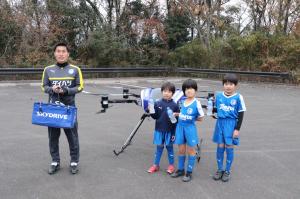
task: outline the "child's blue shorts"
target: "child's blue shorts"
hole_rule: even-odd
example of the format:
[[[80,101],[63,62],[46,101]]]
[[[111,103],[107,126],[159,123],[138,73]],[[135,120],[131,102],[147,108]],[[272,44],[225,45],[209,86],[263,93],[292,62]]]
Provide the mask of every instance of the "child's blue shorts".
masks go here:
[[[182,145],[182,144],[186,144],[191,147],[193,147],[197,145],[198,143],[198,138],[197,129],[195,124],[182,124],[178,123],[176,127],[175,140],[175,144]]]
[[[172,145],[173,143],[171,139],[172,135],[171,132],[164,132],[154,131],[153,144],[158,145]]]
[[[237,145],[239,144],[238,140],[235,140],[235,143],[233,143],[233,133],[235,129],[236,123],[236,119],[232,118],[218,118],[216,123],[213,138],[213,142],[220,144],[233,145],[233,144]]]

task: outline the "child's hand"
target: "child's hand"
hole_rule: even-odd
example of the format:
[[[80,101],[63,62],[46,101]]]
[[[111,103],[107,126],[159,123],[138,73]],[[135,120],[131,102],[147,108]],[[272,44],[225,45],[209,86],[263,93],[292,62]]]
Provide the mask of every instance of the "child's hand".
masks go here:
[[[199,117],[198,116],[197,121],[201,121],[199,122],[203,121],[203,117]]]
[[[175,140],[175,136],[173,136],[175,135],[171,136],[171,141],[174,142]]]
[[[178,118],[179,114],[178,112],[174,112],[173,114],[176,118],[177,116]]]
[[[235,138],[239,137],[239,131],[238,130],[234,130],[233,134],[233,138]]]

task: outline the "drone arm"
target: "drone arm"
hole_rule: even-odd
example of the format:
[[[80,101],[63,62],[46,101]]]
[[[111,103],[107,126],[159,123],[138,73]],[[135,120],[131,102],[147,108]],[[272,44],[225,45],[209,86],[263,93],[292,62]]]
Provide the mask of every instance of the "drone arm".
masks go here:
[[[131,94],[129,95],[137,98],[140,98],[141,96],[137,94],[133,93],[129,93]]]
[[[108,103],[133,103],[138,104],[137,100],[133,99],[115,99],[113,100],[108,100]]]

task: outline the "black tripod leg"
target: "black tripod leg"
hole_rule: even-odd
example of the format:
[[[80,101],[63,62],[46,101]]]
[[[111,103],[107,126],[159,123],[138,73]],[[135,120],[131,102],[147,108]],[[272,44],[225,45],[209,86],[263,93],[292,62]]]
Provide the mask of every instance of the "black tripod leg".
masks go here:
[[[149,116],[148,114],[143,114],[143,115],[140,120],[132,131],[128,137],[119,151],[113,150],[115,151],[113,151],[116,156],[117,156],[125,150],[130,144],[133,138],[142,124],[145,119],[145,118]]]
[[[201,137],[199,144],[197,144],[196,153],[196,157],[198,164],[200,162],[201,156],[201,148],[203,140]]]

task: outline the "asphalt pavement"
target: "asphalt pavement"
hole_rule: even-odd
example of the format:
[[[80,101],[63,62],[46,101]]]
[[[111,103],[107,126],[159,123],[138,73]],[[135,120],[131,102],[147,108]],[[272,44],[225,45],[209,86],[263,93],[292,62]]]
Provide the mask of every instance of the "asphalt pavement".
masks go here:
[[[133,140],[132,144],[118,157],[113,154],[113,149],[119,149],[139,120],[143,112],[142,108],[134,104],[113,104],[106,113],[96,114],[101,109],[99,97],[82,93],[77,95],[76,100],[78,111],[80,151],[80,171],[76,176],[69,173],[69,151],[66,136],[62,132],[60,140],[61,169],[56,175],[48,175],[47,170],[51,160],[49,152],[47,128],[30,124],[33,101],[47,101],[47,95],[41,92],[40,82],[33,81],[19,82],[0,82],[0,122],[1,126],[0,137],[0,198],[9,199],[41,199],[114,198],[138,199],[145,198],[179,199],[183,198],[220,199],[258,198],[275,199],[284,199],[300,198],[300,154],[299,109],[300,87],[278,84],[241,82],[238,90],[244,97],[247,108],[241,130],[241,137],[240,146],[235,149],[235,157],[232,168],[232,179],[226,183],[212,180],[212,175],[216,169],[215,152],[216,146],[211,140],[215,119],[207,118],[201,123],[197,123],[199,135],[203,140],[201,162],[195,166],[192,182],[185,183],[178,179],[172,179],[165,171],[168,164],[165,150],[161,162],[161,171],[150,175],[145,171],[151,166],[153,159],[154,147],[152,143],[154,124],[154,119],[146,119]],[[146,87],[160,87],[165,78],[115,78],[86,80],[85,91],[97,93],[121,93],[124,86],[131,85]],[[220,81],[205,79],[197,79],[199,91],[218,91],[223,89]],[[179,88],[185,79],[181,78],[166,78]],[[136,88],[129,91],[139,94],[140,89]],[[199,92],[198,96],[206,96],[208,92]]]

